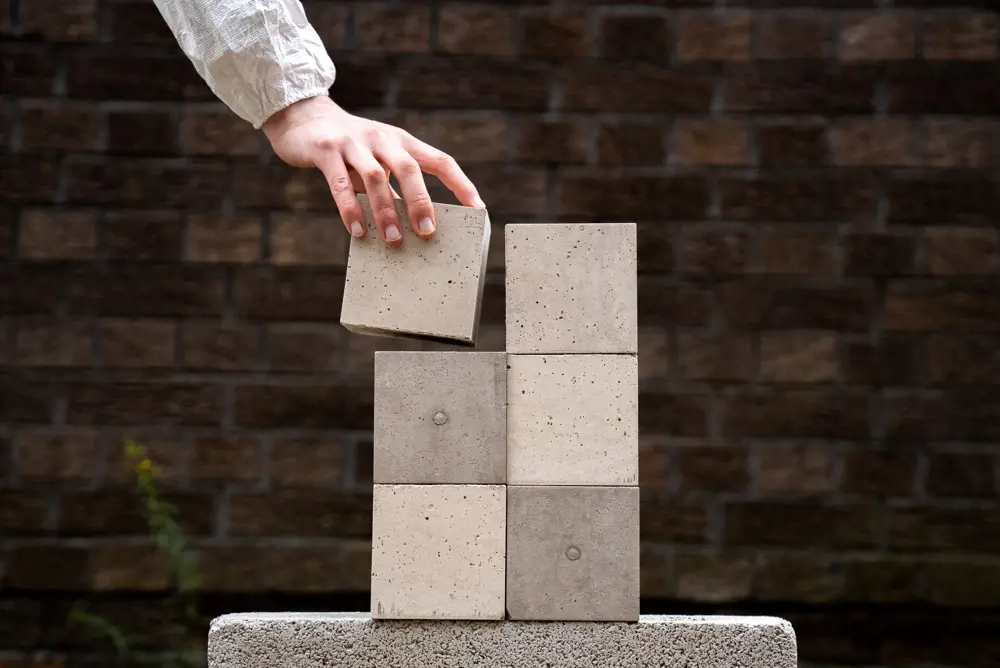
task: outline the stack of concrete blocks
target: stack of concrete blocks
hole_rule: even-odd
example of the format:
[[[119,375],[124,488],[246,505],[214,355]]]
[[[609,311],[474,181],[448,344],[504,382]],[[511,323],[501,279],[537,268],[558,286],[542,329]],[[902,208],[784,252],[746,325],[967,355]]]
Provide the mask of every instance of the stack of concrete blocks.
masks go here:
[[[540,620],[633,621],[639,616],[636,270],[635,225],[514,225],[506,227],[507,352],[376,352],[375,360],[374,501],[372,563],[372,616],[377,619]],[[485,211],[438,206],[439,236],[408,253],[371,245],[371,267],[393,266],[389,276],[359,272],[362,253],[352,253],[345,304],[367,305],[344,319],[355,331],[459,341],[474,346],[490,225]],[[420,285],[419,299],[436,302],[433,308],[415,307],[414,292],[384,288],[360,295],[358,281],[394,286],[403,282],[402,268],[410,269],[405,281]],[[452,294],[435,294],[444,285]]]

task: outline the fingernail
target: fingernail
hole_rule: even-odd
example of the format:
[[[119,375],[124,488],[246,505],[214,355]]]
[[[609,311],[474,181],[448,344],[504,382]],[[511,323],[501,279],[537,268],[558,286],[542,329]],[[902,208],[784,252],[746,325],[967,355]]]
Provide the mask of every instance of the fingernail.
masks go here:
[[[394,225],[389,225],[386,229],[386,239],[389,241],[396,241],[400,239],[401,235],[399,229]]]
[[[424,218],[418,222],[418,231],[421,233],[419,234],[428,235],[434,232],[434,226],[430,218]]]
[[[477,208],[486,208],[486,206],[482,199],[481,199],[478,195],[474,197],[473,201]]]
[[[351,225],[351,234],[356,237],[362,237],[364,230],[360,222],[355,221]]]

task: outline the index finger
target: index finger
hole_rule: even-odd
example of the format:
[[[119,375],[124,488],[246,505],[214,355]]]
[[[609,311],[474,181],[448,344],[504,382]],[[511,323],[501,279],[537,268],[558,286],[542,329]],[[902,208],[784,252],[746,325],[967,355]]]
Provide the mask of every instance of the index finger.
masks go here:
[[[403,140],[403,146],[417,162],[422,170],[439,178],[443,184],[451,190],[462,204],[469,207],[482,208],[487,208],[474,185],[451,156],[411,136]]]

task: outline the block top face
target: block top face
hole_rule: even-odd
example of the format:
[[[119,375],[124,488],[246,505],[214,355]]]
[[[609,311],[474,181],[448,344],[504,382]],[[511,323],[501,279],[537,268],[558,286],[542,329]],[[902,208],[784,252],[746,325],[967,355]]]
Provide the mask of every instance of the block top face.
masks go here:
[[[506,354],[497,352],[375,352],[374,482],[400,484],[503,484],[506,479]]]
[[[638,480],[638,365],[636,355],[508,355],[507,458],[507,483],[514,485],[636,485]]]
[[[395,203],[405,238],[401,246],[391,247],[381,239],[376,228],[368,196],[358,195],[367,228],[365,238],[351,238],[341,316],[341,324],[353,332],[370,335],[442,341],[473,346],[477,339],[491,228],[486,210],[445,204],[434,204],[437,230],[431,239],[421,239],[413,232],[404,203],[400,200]]]
[[[507,609],[512,620],[540,620],[629,621],[639,618],[639,491],[637,487],[512,487],[508,488],[507,559]]]
[[[504,617],[506,518],[506,487],[502,485],[375,485],[373,498],[371,608],[373,619],[467,619],[498,620]]]
[[[533,224],[509,225],[505,227],[506,287],[506,333],[507,351],[511,353],[637,353],[637,258],[636,227],[634,223],[610,224]]]

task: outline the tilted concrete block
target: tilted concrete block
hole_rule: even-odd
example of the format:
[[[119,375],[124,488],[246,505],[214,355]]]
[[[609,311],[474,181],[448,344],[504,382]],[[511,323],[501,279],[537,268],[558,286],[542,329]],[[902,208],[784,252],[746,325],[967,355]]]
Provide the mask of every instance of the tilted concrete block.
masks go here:
[[[585,487],[509,486],[508,491],[507,550],[507,611],[512,620],[633,621],[639,619],[639,491],[637,487]]]
[[[507,393],[507,484],[578,485],[636,485],[638,480],[638,372],[637,357],[633,355],[508,355]]]
[[[506,504],[506,486],[460,485],[374,485],[371,597],[372,618],[379,619],[499,620],[504,617]]]
[[[362,613],[299,613],[249,613],[224,615],[212,621],[208,636],[208,664],[210,668],[317,668],[327,666],[342,668],[535,668],[543,665],[552,668],[636,668],[640,667],[701,668],[797,668],[797,638],[791,623],[778,618],[743,616],[642,616],[638,623],[539,622],[501,622],[497,623],[416,621],[379,623]]]
[[[509,225],[505,228],[506,338],[508,353],[637,353],[637,266],[636,225],[631,223],[610,224],[531,224]]]
[[[451,483],[470,484],[504,484],[506,476],[506,355],[498,352],[376,352],[375,357],[374,483],[411,484]]]
[[[402,246],[391,247],[381,240],[376,228],[367,196],[358,195],[368,230],[364,238],[351,238],[341,315],[341,324],[352,332],[377,336],[400,337],[474,345],[477,339],[491,228],[486,210],[445,204],[434,204],[437,230],[431,239],[421,239],[412,231],[404,202],[397,201],[397,211],[404,233]]]

